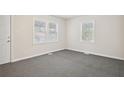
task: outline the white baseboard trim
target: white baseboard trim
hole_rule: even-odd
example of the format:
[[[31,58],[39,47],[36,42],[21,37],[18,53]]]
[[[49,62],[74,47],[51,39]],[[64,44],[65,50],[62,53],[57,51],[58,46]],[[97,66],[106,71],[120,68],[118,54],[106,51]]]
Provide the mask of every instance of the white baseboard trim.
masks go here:
[[[119,60],[123,60],[124,62],[124,58],[112,56],[104,54],[92,52],[81,50],[80,50],[69,48],[66,49],[69,50],[80,52],[83,52],[85,54],[91,54],[104,57],[115,59]]]
[[[74,49],[70,48],[61,48],[63,49],[59,49],[51,51],[46,52],[39,54],[26,57],[15,59],[10,61],[13,62],[11,63],[15,62],[27,59],[39,56],[47,54],[53,52],[55,52],[67,49],[68,50],[70,50],[80,52],[87,54],[91,54],[105,57],[114,59],[123,60],[124,60],[124,58],[112,56],[99,53],[92,52],[81,50]]]
[[[39,56],[44,55],[49,53],[54,52],[60,51],[66,49],[64,48],[60,49],[59,49],[51,51],[46,52],[39,54],[26,57],[15,59],[10,61],[13,62],[11,63],[15,62],[27,59]]]

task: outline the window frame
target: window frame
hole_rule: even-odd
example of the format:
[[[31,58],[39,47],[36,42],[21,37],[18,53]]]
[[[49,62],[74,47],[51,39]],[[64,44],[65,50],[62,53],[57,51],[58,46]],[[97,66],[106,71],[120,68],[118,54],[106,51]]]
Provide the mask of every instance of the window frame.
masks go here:
[[[33,21],[33,44],[41,44],[46,42],[47,40],[47,22],[46,24],[45,20],[35,19]],[[46,32],[45,30],[46,34],[46,40],[43,41],[38,43],[39,42],[36,42],[35,38],[36,34],[35,29],[35,22],[37,21],[44,22],[46,26],[45,27]]]
[[[93,21],[83,21],[79,24],[81,25],[80,30],[80,42],[87,42],[94,43],[95,41],[95,20],[91,20]],[[83,28],[82,27],[83,24],[89,24],[87,23],[92,23],[93,24],[93,28],[91,29],[93,29],[92,36],[93,39],[91,40],[83,40],[82,37],[83,32],[82,31]]]
[[[49,41],[46,42],[57,42],[58,40],[58,34],[59,36],[58,32],[59,34],[58,29],[58,24],[56,22],[50,21],[47,23],[47,34],[49,31],[48,25],[49,26],[48,24],[50,23],[54,23],[56,26],[56,36],[57,34],[56,40],[52,41],[47,40]],[[48,37],[48,34],[47,35]]]
[[[59,33],[58,28],[58,23],[54,21],[49,21],[45,20],[38,18],[40,19],[34,18],[33,21],[33,34],[32,32],[33,36],[32,34],[33,38],[33,45],[37,45],[47,43],[53,43],[58,42],[58,39],[59,35],[58,37]],[[39,42],[39,43],[35,41],[35,21],[40,21],[45,23],[46,25],[46,29],[45,27],[46,31],[46,40],[43,42]],[[49,32],[48,29],[49,31],[48,24],[50,23],[54,23],[56,26],[56,34],[57,32],[56,36],[57,34],[56,40],[51,40],[53,41],[48,40],[48,35],[49,37],[48,32]]]

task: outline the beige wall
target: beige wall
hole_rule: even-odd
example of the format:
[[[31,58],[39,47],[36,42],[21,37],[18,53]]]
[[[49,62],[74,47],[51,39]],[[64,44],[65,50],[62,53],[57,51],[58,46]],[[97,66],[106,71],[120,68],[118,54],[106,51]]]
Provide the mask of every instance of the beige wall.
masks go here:
[[[63,19],[52,16],[12,16],[12,25],[11,29],[12,33],[12,61],[16,61],[22,59],[24,59],[30,57],[44,54],[49,52],[67,48],[79,51],[87,51],[96,54],[105,56],[118,58],[120,59],[124,59],[124,16],[82,16],[71,19],[67,21],[63,20]],[[38,45],[33,45],[32,39],[33,23],[33,18],[39,18],[44,19],[48,21],[50,20],[52,21],[56,21],[59,25],[59,41],[54,43],[46,43]],[[94,43],[86,42],[80,42],[80,36],[81,22],[84,21],[88,21],[93,20],[95,20],[96,24],[95,31],[95,41]]]
[[[67,22],[68,42],[68,48],[71,49],[79,51],[87,51],[95,54],[107,56],[112,57],[124,59],[124,16],[81,16],[73,19],[71,19]],[[95,20],[96,24],[95,31],[95,43],[85,42],[80,42],[80,36],[81,22],[84,21],[89,21],[91,20]]]
[[[65,47],[65,43],[66,45],[65,40],[66,42],[65,37],[65,21],[63,19],[57,18],[53,16],[12,16],[12,29],[11,27],[12,35],[12,61],[16,61],[22,59],[23,59],[34,56],[40,55],[51,51],[55,51],[58,50],[66,48]],[[36,18],[45,19],[46,21],[50,20],[48,21],[54,21],[58,23],[59,27],[59,40],[58,42],[50,43],[46,43],[37,45],[33,45],[32,30],[33,32],[33,18]]]

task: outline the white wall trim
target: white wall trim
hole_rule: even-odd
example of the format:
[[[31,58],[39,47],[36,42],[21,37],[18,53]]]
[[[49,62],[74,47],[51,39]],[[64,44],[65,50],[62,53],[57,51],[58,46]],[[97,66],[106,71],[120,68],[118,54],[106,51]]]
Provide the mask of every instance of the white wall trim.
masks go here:
[[[12,60],[11,59],[11,63],[23,60],[31,58],[36,57],[47,54],[53,52],[55,52],[60,51],[66,49],[64,48],[60,49],[59,49],[51,51],[45,52],[40,54],[29,56],[25,57]]]
[[[112,56],[104,54],[93,52],[81,50],[69,48],[66,49],[68,50],[77,51],[78,52],[82,52],[86,54],[91,54],[104,57],[115,59],[119,60],[123,60],[124,62],[124,58],[120,57]]]
[[[12,63],[15,62],[27,59],[31,58],[36,57],[47,54],[51,52],[55,52],[67,49],[68,50],[70,50],[80,52],[87,54],[91,54],[100,56],[114,59],[123,60],[124,60],[124,58],[112,56],[104,54],[92,52],[81,50],[69,48],[61,48],[63,49],[59,49],[51,51],[46,52],[39,54],[25,57],[12,60],[11,61]]]

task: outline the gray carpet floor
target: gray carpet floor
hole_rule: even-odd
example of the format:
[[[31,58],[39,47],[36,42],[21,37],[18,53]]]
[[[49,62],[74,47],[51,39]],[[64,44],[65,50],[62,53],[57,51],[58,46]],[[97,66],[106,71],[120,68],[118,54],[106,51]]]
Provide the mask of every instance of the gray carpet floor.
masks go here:
[[[124,61],[108,58],[92,55],[88,55],[74,51],[66,50],[61,50],[63,51],[54,52],[53,55],[44,55],[37,57],[32,58],[17,62],[13,63],[3,64],[5,65],[0,65],[0,76],[7,77],[123,77],[124,75]]]

